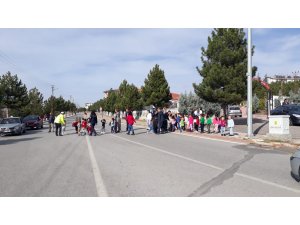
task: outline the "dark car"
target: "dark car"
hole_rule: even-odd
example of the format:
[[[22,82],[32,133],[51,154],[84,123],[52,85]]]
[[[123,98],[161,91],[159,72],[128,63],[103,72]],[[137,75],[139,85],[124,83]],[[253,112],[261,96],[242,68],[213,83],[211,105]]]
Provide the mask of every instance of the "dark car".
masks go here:
[[[300,105],[293,104],[289,104],[287,105],[283,105],[278,107],[274,109],[269,113],[272,115],[290,115],[290,125],[299,125],[300,123]]]
[[[35,128],[40,129],[38,128],[43,128],[43,121],[39,116],[35,115],[30,115],[23,118],[23,123],[25,124],[26,128],[30,128],[31,129]]]
[[[2,119],[0,123],[0,135],[3,136],[9,134],[17,134],[21,135],[21,134],[26,132],[25,125],[24,125],[19,117],[10,117],[8,118]]]

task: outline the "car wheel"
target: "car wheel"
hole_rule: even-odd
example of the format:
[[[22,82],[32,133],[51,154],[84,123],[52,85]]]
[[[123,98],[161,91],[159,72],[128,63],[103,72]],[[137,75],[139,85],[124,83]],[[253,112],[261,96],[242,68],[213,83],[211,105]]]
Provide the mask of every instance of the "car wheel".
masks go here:
[[[24,129],[23,130],[23,134],[27,133],[26,132],[26,128]]]

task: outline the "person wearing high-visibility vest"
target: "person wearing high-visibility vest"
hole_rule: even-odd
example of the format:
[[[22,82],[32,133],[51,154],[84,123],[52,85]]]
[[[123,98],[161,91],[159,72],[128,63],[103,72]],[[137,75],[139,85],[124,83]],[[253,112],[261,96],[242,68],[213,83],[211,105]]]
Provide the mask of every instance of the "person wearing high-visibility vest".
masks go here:
[[[65,123],[64,116],[64,112],[61,112],[55,119],[54,124],[55,122],[56,130],[56,136],[63,136],[62,133],[62,125],[66,124]]]

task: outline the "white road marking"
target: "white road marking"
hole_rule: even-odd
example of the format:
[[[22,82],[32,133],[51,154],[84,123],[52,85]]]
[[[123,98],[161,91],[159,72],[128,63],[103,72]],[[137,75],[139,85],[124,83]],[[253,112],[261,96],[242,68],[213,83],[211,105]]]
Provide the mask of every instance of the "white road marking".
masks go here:
[[[90,142],[89,136],[87,135],[86,134],[86,138],[88,149],[93,171],[98,197],[108,197],[108,194],[105,186],[99,169],[94,153],[92,146]]]
[[[169,152],[162,149],[151,146],[134,141],[116,135],[112,135],[112,136],[126,141],[131,143],[145,147],[153,150],[156,151],[169,155],[179,158],[198,164],[211,168],[221,171],[225,171],[225,169],[207,163],[192,159],[188,157],[183,156],[178,154]],[[282,185],[272,182],[255,177],[241,173],[235,173],[234,176],[238,176],[251,180],[265,184],[278,188],[297,193],[300,193],[300,189],[296,189],[292,188]]]
[[[212,137],[211,138],[209,137],[205,137],[200,135],[198,136],[192,135],[181,133],[172,132],[171,134],[178,135],[186,136],[191,137],[203,139],[214,141],[224,142],[229,143],[243,145],[248,145],[248,143],[238,142],[228,140],[216,139]]]

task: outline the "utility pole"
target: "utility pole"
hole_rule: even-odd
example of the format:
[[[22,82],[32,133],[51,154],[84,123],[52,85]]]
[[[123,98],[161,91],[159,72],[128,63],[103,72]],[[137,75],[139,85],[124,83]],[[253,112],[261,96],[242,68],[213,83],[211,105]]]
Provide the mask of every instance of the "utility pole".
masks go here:
[[[248,111],[247,116],[248,134],[248,138],[252,138],[253,134],[252,117],[252,52],[251,33],[251,28],[248,28],[248,68],[247,77],[248,75],[247,86],[247,109]]]
[[[51,97],[51,111],[54,116],[54,90],[56,90],[54,85],[51,85],[51,94],[52,92]]]

